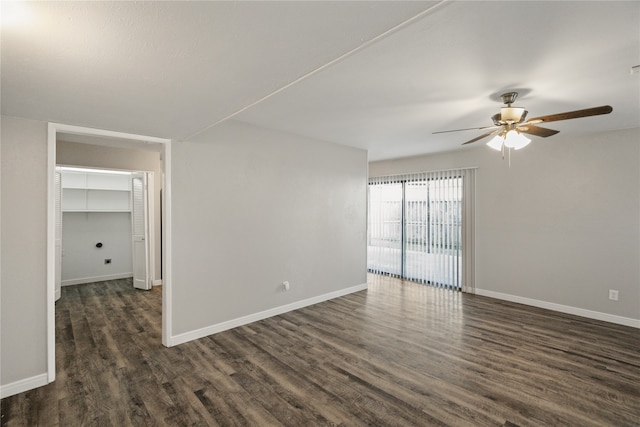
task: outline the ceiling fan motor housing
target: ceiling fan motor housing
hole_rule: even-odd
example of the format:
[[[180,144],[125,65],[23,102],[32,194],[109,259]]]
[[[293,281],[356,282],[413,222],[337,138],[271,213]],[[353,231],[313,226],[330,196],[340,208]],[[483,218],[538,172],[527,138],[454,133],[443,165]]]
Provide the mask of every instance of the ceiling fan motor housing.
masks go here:
[[[525,113],[525,109],[521,107],[512,107],[502,107],[500,115],[501,119],[505,124],[510,123],[519,123],[522,119]]]

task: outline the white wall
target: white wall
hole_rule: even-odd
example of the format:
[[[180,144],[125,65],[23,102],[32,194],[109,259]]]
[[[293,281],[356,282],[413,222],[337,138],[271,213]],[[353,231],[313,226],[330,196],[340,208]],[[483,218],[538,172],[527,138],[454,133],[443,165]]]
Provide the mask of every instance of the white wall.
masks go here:
[[[640,128],[578,137],[560,134],[547,140],[536,139],[525,149],[512,153],[511,169],[499,153],[480,143],[477,149],[459,151],[437,155],[370,163],[369,175],[374,176],[471,166],[477,166],[476,247],[476,287],[493,295],[516,297],[576,308],[593,314],[602,313],[627,319],[640,319]],[[608,300],[608,289],[619,289],[619,302]]]
[[[47,126],[44,122],[1,116],[1,193],[1,266],[0,385],[4,386],[19,381],[46,381],[47,356],[46,351],[46,297],[47,211],[46,207],[47,193]]]
[[[154,209],[155,221],[154,225],[155,251],[155,266],[154,279],[161,279],[161,205],[160,192],[162,188],[162,178],[160,153],[154,151],[140,150],[127,148],[113,147],[63,141],[57,141],[56,146],[57,164],[102,168],[106,168],[127,170],[148,171],[154,172]]]
[[[126,212],[63,212],[62,235],[62,285],[72,285],[132,276],[133,267],[132,262],[131,213]],[[111,259],[111,264],[105,264],[104,259]],[[103,243],[101,248],[95,247],[98,242]]]
[[[172,144],[173,232],[173,336],[204,328],[203,334],[226,322],[256,313],[335,292],[366,283],[366,208],[367,156],[365,151],[278,133],[235,122],[228,122],[189,142],[180,142]],[[289,292],[281,292],[281,284],[286,279],[292,284]]]

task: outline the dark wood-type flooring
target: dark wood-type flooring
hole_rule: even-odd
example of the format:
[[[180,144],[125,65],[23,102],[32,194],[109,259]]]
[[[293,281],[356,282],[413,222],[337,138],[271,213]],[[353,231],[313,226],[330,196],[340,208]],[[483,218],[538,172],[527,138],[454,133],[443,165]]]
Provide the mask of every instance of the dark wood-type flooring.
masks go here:
[[[161,346],[161,290],[135,291],[127,280],[65,287],[56,307],[56,335],[57,379],[52,384],[2,400],[2,421],[5,426],[83,426],[201,425],[296,426],[337,425],[414,426],[640,426],[640,332],[636,329],[477,296],[442,290],[380,276],[370,276],[370,289],[170,348]]]

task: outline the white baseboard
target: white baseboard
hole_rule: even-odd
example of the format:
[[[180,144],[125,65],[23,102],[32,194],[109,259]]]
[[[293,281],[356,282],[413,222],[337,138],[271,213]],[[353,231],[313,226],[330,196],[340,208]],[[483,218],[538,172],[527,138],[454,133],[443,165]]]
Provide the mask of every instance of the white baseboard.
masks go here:
[[[162,280],[160,279],[156,280],[153,280],[152,282],[152,286],[161,286],[162,284]]]
[[[640,328],[640,319],[631,318],[620,316],[569,306],[517,296],[503,293],[480,289],[476,289],[474,294],[519,303],[536,307],[579,316],[637,328]]]
[[[0,398],[4,398],[40,387],[48,384],[47,378],[47,374],[43,373],[35,376],[4,385],[0,386]]]
[[[67,286],[81,284],[98,282],[103,281],[134,277],[132,272],[126,272],[128,273],[123,273],[101,276],[89,277],[73,279],[64,280],[61,282],[61,286]]]
[[[170,336],[169,346],[173,346],[204,337],[240,326],[302,308],[352,293],[367,289],[368,285],[365,283],[360,285],[355,286],[292,303],[253,314],[234,319],[178,335]]]

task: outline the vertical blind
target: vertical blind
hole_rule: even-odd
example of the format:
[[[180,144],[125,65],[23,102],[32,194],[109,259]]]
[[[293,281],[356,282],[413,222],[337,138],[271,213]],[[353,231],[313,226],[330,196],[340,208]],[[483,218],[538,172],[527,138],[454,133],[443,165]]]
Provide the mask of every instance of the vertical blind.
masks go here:
[[[475,169],[454,170],[370,178],[369,184],[368,237],[368,269],[372,272],[392,275],[435,286],[462,290],[466,292],[473,292],[473,236]]]

